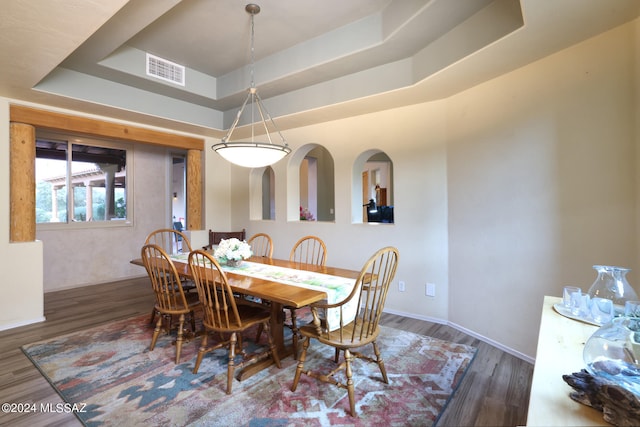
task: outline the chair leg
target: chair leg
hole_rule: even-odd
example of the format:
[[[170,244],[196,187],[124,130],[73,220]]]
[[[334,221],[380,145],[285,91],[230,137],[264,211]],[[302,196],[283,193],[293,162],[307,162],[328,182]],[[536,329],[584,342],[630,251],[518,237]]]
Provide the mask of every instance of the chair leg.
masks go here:
[[[387,385],[389,383],[388,380],[386,369],[378,347],[376,342],[374,340],[372,344],[373,344],[374,352],[376,357],[376,361],[380,369],[384,381]]]
[[[153,325],[155,320],[156,313],[156,309],[155,306],[154,306],[151,313],[149,324]]]
[[[153,333],[152,338],[149,351],[153,351],[155,347],[156,342],[160,332],[163,320],[163,316],[161,315],[160,315],[157,322],[156,321],[156,326]]]
[[[181,314],[179,318],[179,322],[177,334],[176,345],[176,356],[175,363],[179,365],[179,363],[181,352],[183,341],[183,334],[184,322],[185,318],[184,314]]]
[[[202,361],[203,357],[206,352],[206,348],[208,340],[208,333],[204,330],[203,336],[200,347],[198,352],[196,361],[195,366],[193,370],[193,374],[197,374],[200,365]]]
[[[255,342],[258,343],[263,332],[264,328],[263,324],[259,324],[258,327],[258,329],[256,335]]]
[[[229,357],[228,366],[227,383],[227,387],[226,394],[231,394],[232,390],[232,385],[234,376],[235,364],[235,351],[237,339],[236,333],[235,332],[231,334],[229,345]]]
[[[244,358],[244,352],[243,347],[244,349],[243,342],[243,338],[242,334],[239,334],[235,337],[237,338],[236,345],[236,350],[237,354],[241,354]]]
[[[190,313],[190,320],[193,333],[195,335],[196,330],[195,321],[195,315],[193,309]]]
[[[301,374],[304,368],[304,364],[306,357],[307,351],[310,344],[310,338],[306,337],[303,341],[302,346],[302,351],[298,360],[298,364],[296,370],[294,380],[290,391],[295,391],[297,387]]]
[[[291,321],[292,336],[293,356],[296,361],[298,358],[298,342],[299,340],[297,323],[296,314],[296,310],[290,307]]]
[[[266,331],[270,350],[272,357],[275,363],[278,368],[281,368],[281,365],[279,355],[274,342],[273,341],[270,329],[269,321],[259,325]]]
[[[353,357],[349,349],[345,349],[345,353],[346,373],[347,382],[346,382],[348,393],[351,415],[353,417],[357,416],[355,410],[354,383],[352,377],[352,368],[351,364]]]

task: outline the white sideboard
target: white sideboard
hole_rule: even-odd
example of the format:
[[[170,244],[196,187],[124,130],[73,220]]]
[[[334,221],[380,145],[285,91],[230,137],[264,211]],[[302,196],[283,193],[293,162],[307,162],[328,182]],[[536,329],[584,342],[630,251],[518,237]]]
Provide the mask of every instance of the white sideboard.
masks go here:
[[[574,401],[568,395],[574,390],[563,381],[562,375],[578,372],[585,367],[583,359],[583,348],[586,341],[598,328],[595,326],[567,318],[558,314],[552,306],[563,301],[559,297],[545,296],[542,312],[539,336],[528,411],[527,426],[551,427],[556,426],[610,426],[604,421],[602,413],[592,408]]]

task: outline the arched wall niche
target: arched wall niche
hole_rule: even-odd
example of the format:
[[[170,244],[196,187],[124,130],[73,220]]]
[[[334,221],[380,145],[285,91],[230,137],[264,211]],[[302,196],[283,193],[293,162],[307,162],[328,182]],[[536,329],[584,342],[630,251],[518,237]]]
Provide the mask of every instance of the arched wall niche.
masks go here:
[[[333,157],[326,148],[318,144],[311,143],[302,146],[292,153],[287,164],[287,221],[301,221],[301,208],[305,208],[311,211],[314,220],[321,221],[335,221],[335,178]]]
[[[394,218],[393,163],[386,153],[378,149],[370,149],[360,154],[354,161],[352,172],[352,190],[351,211],[352,223],[394,223]],[[372,199],[375,205],[371,203]],[[380,206],[384,207],[378,210]]]
[[[275,220],[275,175],[274,170],[269,166],[252,169],[250,173],[250,220]]]

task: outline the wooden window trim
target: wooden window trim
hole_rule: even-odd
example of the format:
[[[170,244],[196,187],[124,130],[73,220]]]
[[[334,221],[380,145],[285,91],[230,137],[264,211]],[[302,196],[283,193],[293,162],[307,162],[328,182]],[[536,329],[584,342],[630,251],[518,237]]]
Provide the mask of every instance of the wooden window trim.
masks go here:
[[[84,134],[90,136],[187,150],[187,229],[198,230],[202,228],[202,153],[204,149],[204,139],[174,134],[133,126],[39,109],[18,105],[10,105],[10,122],[51,130]],[[10,163],[10,178],[12,187],[10,229],[10,241],[15,242],[35,241],[35,210],[32,216],[14,214],[18,212],[28,212],[35,204],[35,191],[29,190],[35,187],[35,173],[25,175],[24,162],[24,155],[35,151],[35,132],[23,131],[24,127],[15,127],[16,131],[11,131],[12,147],[12,156],[21,161]],[[35,155],[31,155],[33,163],[35,165]],[[14,154],[15,149],[21,150]],[[23,197],[28,193],[30,197]]]
[[[16,105],[10,105],[10,121],[32,125],[37,128],[78,133],[96,137],[103,137],[126,141],[190,150],[204,151],[204,139],[179,135],[154,130],[84,117],[77,116]]]

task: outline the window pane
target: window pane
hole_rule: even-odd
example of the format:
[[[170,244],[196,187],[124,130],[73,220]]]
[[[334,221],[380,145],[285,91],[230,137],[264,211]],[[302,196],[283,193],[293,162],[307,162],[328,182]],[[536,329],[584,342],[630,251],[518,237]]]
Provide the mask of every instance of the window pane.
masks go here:
[[[36,202],[36,221],[40,223],[69,222],[108,221],[127,218],[126,189],[126,150],[105,146],[82,144],[71,144],[67,141],[42,138],[36,138],[36,181],[37,185]],[[73,191],[66,191],[69,183]]]
[[[66,172],[67,168],[66,153],[66,146],[64,150],[59,150],[64,159],[58,160],[47,158],[36,158],[36,223],[42,223],[67,222],[67,181]]]
[[[126,199],[124,195],[126,190],[126,150],[83,145],[72,144],[72,169],[71,181],[74,188],[74,221],[95,221],[119,219],[126,219]]]

